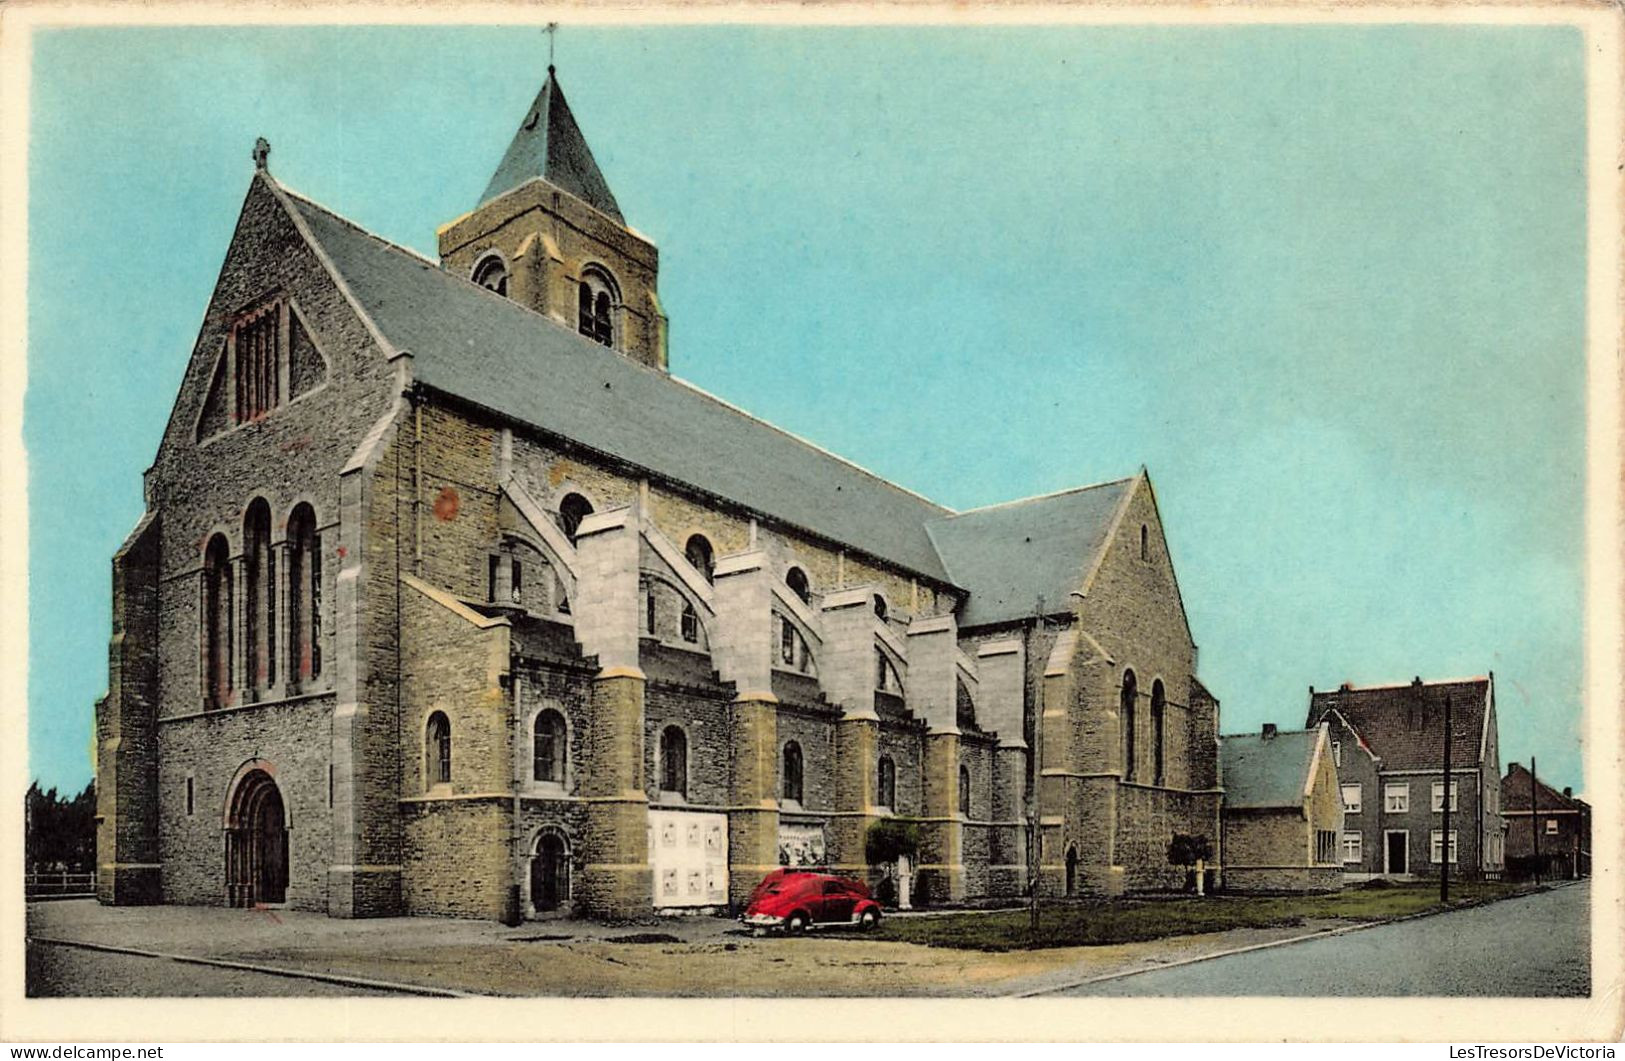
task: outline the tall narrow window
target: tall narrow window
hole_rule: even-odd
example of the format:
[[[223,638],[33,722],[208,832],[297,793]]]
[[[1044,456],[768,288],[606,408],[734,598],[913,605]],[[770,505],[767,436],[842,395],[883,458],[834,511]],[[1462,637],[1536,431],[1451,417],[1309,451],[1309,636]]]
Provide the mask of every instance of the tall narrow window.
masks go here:
[[[788,801],[794,801],[799,804],[803,799],[803,761],[801,748],[796,741],[790,741],[785,744],[783,751],[782,782],[782,798]]]
[[[894,761],[887,755],[882,755],[879,760],[877,774],[877,805],[888,809],[895,807],[896,799],[896,774]]]
[[[500,558],[497,554],[488,555],[488,594],[487,599],[493,603],[500,603],[499,591],[500,569]]]
[[[1120,714],[1123,737],[1123,751],[1124,763],[1123,776],[1125,780],[1132,780],[1135,774],[1136,740],[1137,680],[1133,670],[1125,670],[1120,695]]]
[[[797,566],[790,568],[786,575],[786,585],[805,603],[810,603],[810,586],[808,578],[804,570]]]
[[[1165,783],[1165,719],[1166,703],[1164,687],[1161,679],[1156,679],[1153,684],[1151,701],[1154,771],[1154,781],[1158,786]]]
[[[680,622],[681,636],[684,642],[693,644],[699,641],[699,623],[697,613],[692,604],[685,600],[682,611]]]
[[[247,651],[246,685],[252,696],[262,693],[270,684],[271,658],[270,630],[274,615],[270,607],[274,596],[271,583],[270,546],[271,521],[269,506],[263,499],[256,499],[249,505],[244,522],[245,564],[244,576],[245,584],[245,647]]]
[[[1140,559],[1143,561],[1149,561],[1150,557],[1150,552],[1149,533],[1147,525],[1142,525],[1140,529]]]
[[[235,353],[236,385],[236,418],[239,423],[261,417],[279,404],[279,388],[281,308],[280,302],[272,302],[240,317],[233,325],[231,338]]]
[[[593,508],[586,498],[577,493],[570,493],[561,500],[559,508],[559,522],[560,528],[571,542],[575,543],[582,521],[593,512]]]
[[[195,809],[195,788],[194,779],[191,775],[185,778],[185,812],[187,816],[193,816]]]
[[[780,655],[781,661],[784,665],[794,667],[796,659],[797,632],[787,617],[780,616]]]
[[[451,780],[452,748],[452,736],[449,720],[443,712],[435,711],[429,718],[426,728],[425,751],[425,776],[427,785],[448,784]]]
[[[959,788],[958,793],[958,811],[963,816],[969,816],[971,803],[971,784],[969,771],[967,765],[961,764],[958,773]]]
[[[648,635],[657,636],[657,604],[655,592],[652,584],[646,584],[644,588],[645,616],[645,630]]]
[[[609,277],[597,269],[590,269],[584,273],[578,287],[578,331],[584,336],[605,346],[612,346],[614,342],[614,306],[618,301]]]
[[[514,557],[510,559],[511,571],[510,584],[511,582],[510,597],[513,604],[523,606],[523,565],[520,559]]]
[[[687,797],[687,744],[686,735],[680,726],[670,725],[663,729],[660,740],[660,791]]]
[[[314,510],[307,504],[301,504],[294,509],[288,523],[288,578],[289,680],[308,681],[320,674],[319,640],[320,624],[320,562],[319,537],[316,532]]]
[[[204,596],[203,644],[206,706],[217,708],[229,703],[233,685],[232,678],[233,588],[228,546],[224,535],[214,535],[205,551],[203,578]]]
[[[714,550],[708,539],[704,535],[696,534],[689,537],[685,546],[685,556],[691,566],[701,573],[708,582],[714,581]]]
[[[882,621],[886,620],[888,615],[888,608],[885,599],[878,594],[874,594],[872,604],[875,616]]]
[[[566,754],[566,727],[562,715],[557,711],[549,709],[539,713],[535,721],[533,733],[533,777],[536,781],[562,784],[565,780]]]

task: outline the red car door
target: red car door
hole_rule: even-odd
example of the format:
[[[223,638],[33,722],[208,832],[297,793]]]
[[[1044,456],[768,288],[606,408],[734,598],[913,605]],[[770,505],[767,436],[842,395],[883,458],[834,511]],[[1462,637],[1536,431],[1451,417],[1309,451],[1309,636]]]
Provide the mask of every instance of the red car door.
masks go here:
[[[845,923],[851,921],[856,899],[850,890],[840,881],[828,880],[823,883],[821,903],[814,916],[817,921],[828,923]]]

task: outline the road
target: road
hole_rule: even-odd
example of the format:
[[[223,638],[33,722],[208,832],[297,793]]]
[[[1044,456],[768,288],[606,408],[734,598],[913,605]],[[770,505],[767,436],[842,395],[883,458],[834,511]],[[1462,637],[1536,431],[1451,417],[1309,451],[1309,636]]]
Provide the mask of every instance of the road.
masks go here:
[[[1589,887],[1584,883],[1456,912],[1412,920],[1071,988],[1057,994],[1100,996],[1379,996],[1582,997],[1590,995]]]
[[[120,996],[163,997],[330,997],[399,996],[392,992],[243,970],[221,968],[173,961],[168,959],[89,950],[52,943],[27,942],[27,994],[32,997],[116,997]]]

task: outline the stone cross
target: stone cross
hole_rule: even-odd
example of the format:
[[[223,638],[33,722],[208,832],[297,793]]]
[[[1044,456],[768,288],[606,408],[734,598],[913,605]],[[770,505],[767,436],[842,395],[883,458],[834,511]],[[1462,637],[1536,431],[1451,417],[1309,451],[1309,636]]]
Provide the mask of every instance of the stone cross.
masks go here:
[[[252,155],[256,170],[266,170],[268,165],[268,158],[270,151],[270,144],[263,136],[256,139]]]

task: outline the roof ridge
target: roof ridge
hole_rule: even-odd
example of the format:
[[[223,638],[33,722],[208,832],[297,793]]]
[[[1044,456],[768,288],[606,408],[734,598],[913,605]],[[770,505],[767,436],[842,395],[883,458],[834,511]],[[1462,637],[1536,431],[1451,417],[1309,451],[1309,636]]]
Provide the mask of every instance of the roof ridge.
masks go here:
[[[1133,481],[1137,475],[1131,475],[1078,486],[1068,487],[1046,493],[1005,501],[963,510],[953,511],[950,518],[978,514],[1054,498],[1070,494],[1079,493]]]
[[[1320,696],[1333,695],[1344,692],[1376,691],[1414,687],[1415,681],[1370,685],[1350,685],[1346,688],[1341,687],[1324,690],[1312,690],[1314,695]],[[1421,683],[1424,688],[1458,684],[1470,684],[1487,683],[1490,679],[1488,674],[1482,675],[1429,680]]]

